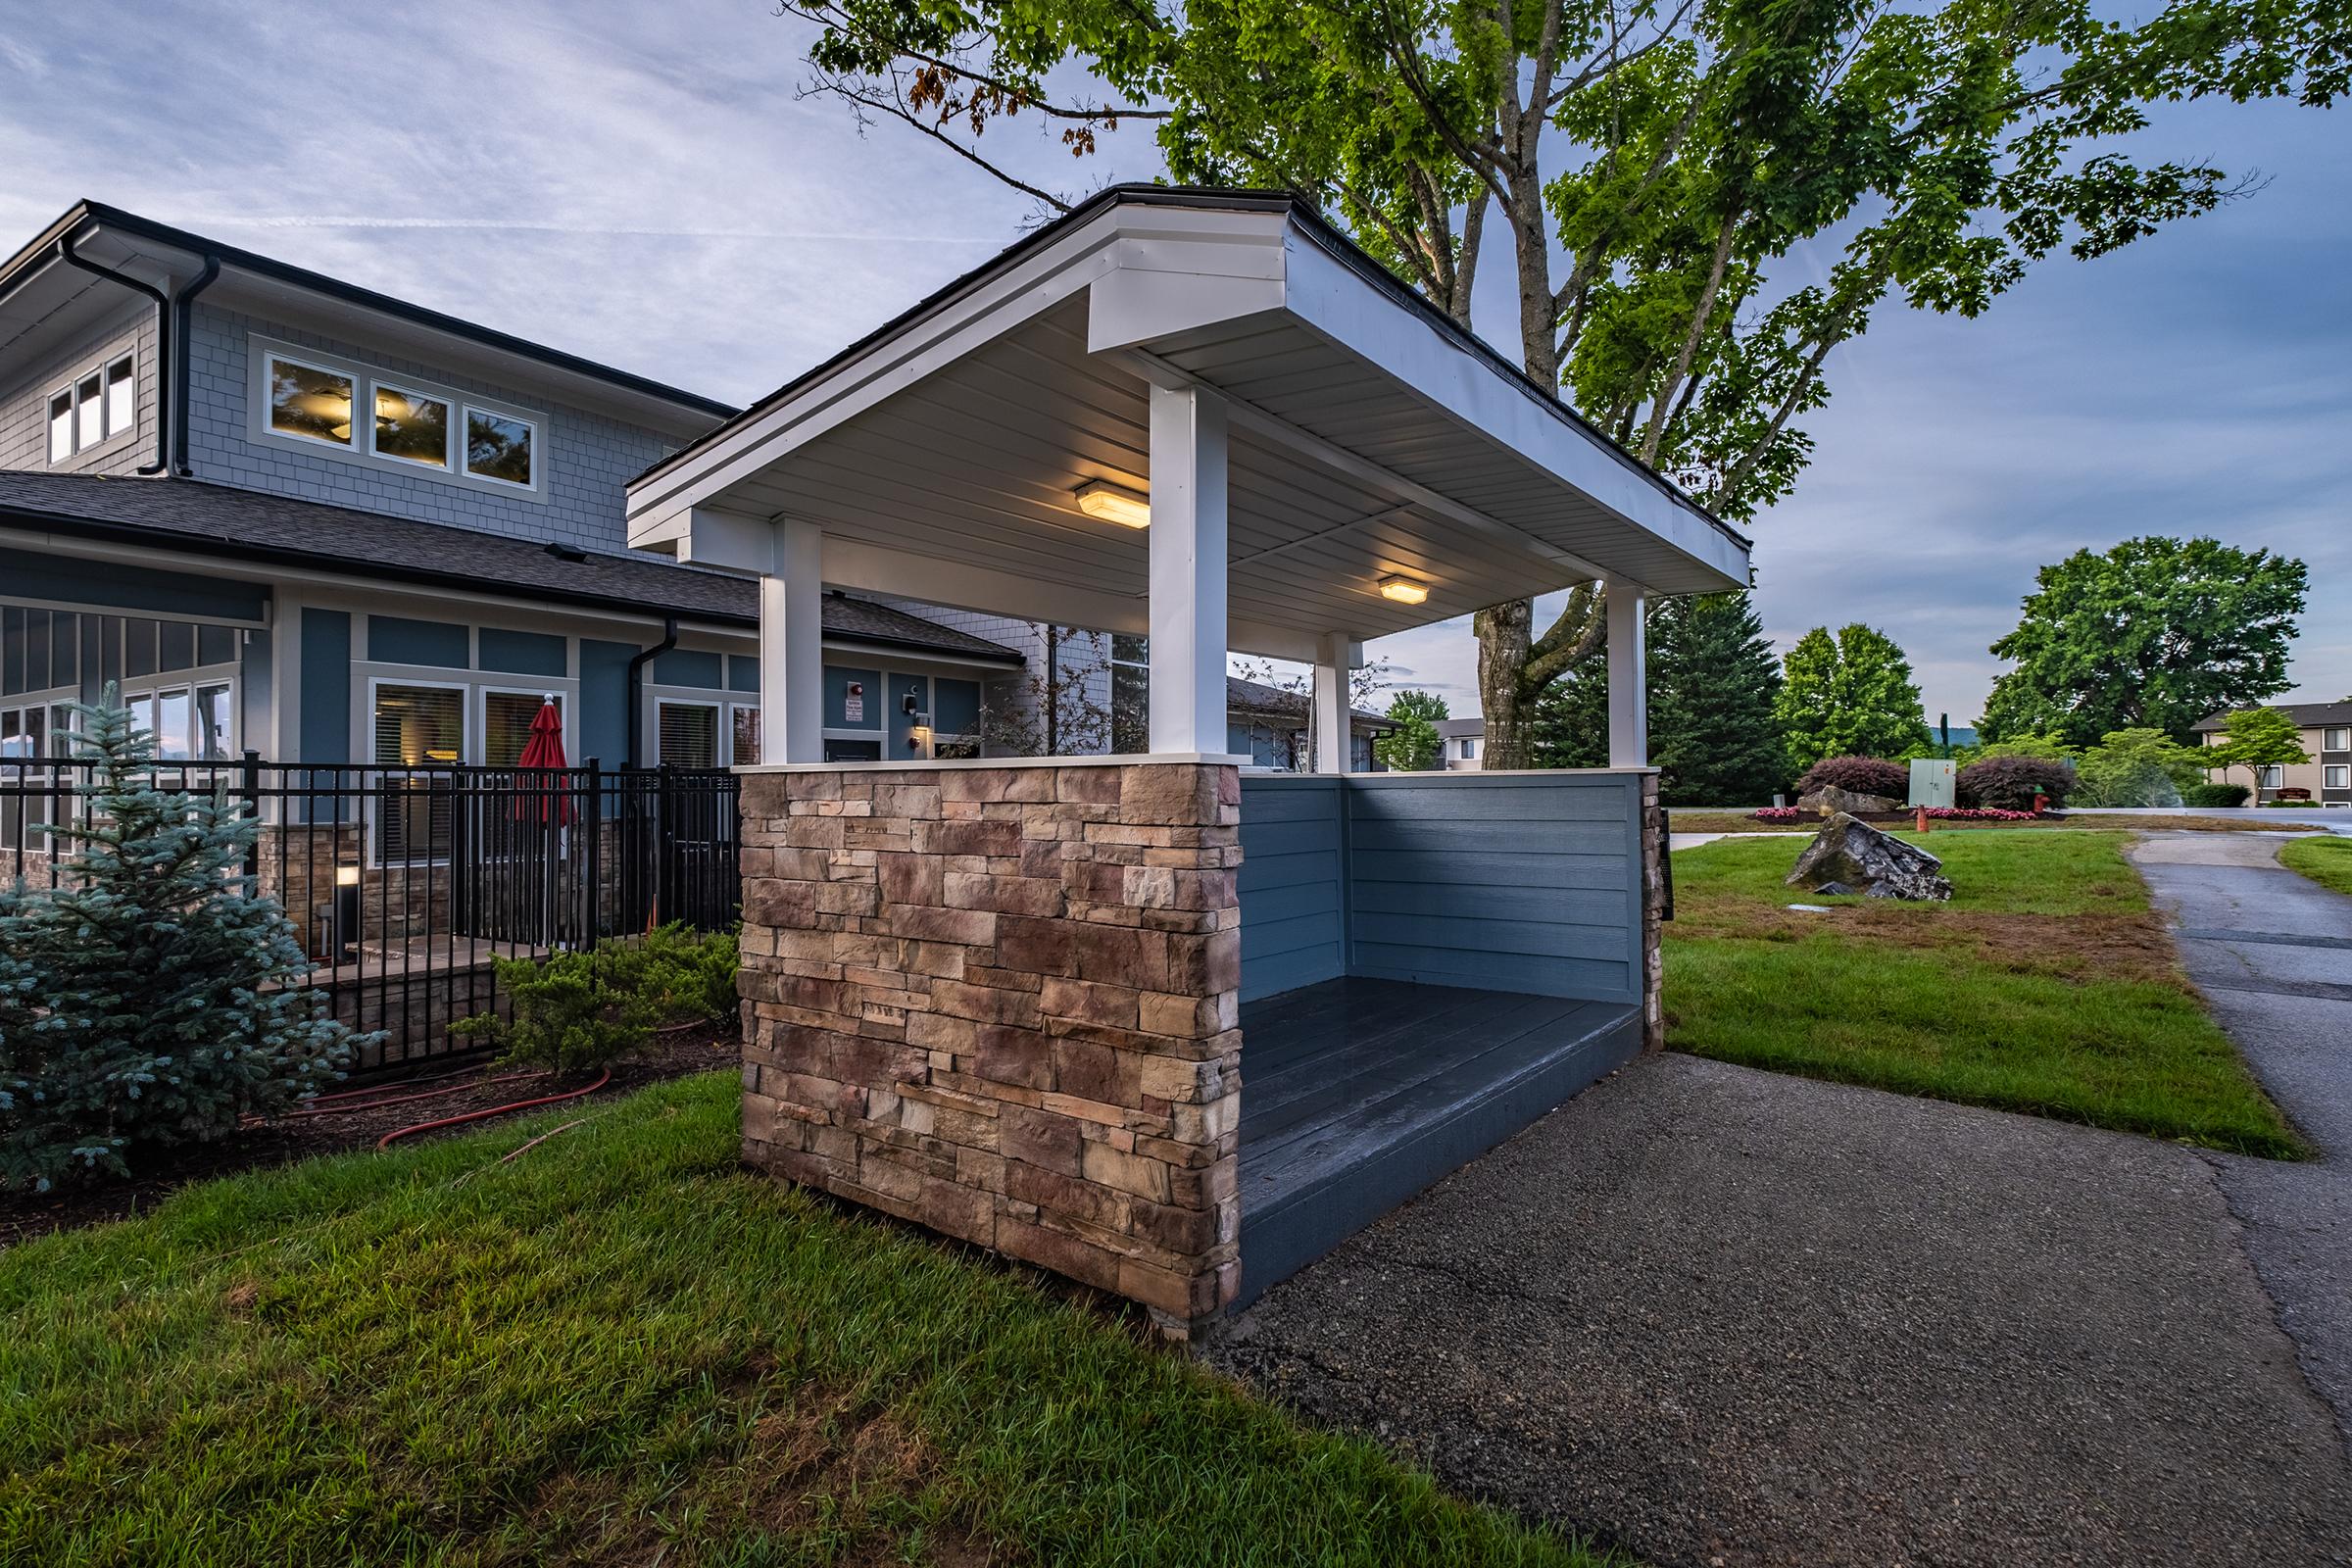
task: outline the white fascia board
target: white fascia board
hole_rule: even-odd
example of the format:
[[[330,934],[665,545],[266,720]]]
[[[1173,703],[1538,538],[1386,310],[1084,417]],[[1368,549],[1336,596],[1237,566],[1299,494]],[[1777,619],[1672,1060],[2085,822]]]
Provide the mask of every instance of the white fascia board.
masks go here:
[[[1434,410],[1454,418],[1492,443],[1522,457],[1563,483],[1724,576],[1726,587],[1747,585],[1747,551],[1701,514],[1680,502],[1605,444],[1544,408],[1521,386],[1369,282],[1294,224],[1288,224],[1285,307],[1303,324],[1415,391]]]
[[[776,570],[778,526],[769,520],[699,506],[661,524],[678,562],[747,576],[764,575]]]
[[[665,526],[674,514],[710,501],[806,443],[975,351],[1024,320],[1046,313],[1116,265],[1112,248],[1119,234],[1119,209],[1114,206],[1067,236],[887,336],[809,385],[746,418],[712,442],[629,486],[627,496],[630,545],[638,547],[641,517]]]
[[[1128,214],[1111,252],[1112,267],[1095,279],[1089,291],[1088,347],[1093,354],[1122,349],[1190,330],[1283,308],[1286,289],[1284,237],[1289,220],[1284,212],[1142,208]]]

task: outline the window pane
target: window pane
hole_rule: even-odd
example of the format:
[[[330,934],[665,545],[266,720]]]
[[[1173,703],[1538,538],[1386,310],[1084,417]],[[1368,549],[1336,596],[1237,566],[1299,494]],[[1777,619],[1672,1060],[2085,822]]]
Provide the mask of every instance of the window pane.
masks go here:
[[[23,710],[0,710],[0,757],[19,758],[38,755],[25,725],[26,715]]]
[[[531,728],[544,703],[544,694],[493,691],[485,694],[485,734],[483,748],[483,760],[488,766],[516,766],[529,743]],[[561,715],[562,706],[558,698],[558,710]]]
[[[131,429],[135,422],[135,393],[134,361],[126,357],[110,368],[107,374],[106,403],[106,425],[109,435],[118,434]]]
[[[170,760],[184,760],[191,757],[192,719],[191,695],[185,687],[160,693],[157,700],[157,741],[159,758]]]
[[[732,709],[732,760],[735,764],[744,765],[760,762],[760,711],[757,707],[738,705]]]
[[[103,438],[103,412],[100,377],[94,374],[79,383],[75,390],[77,447],[85,449],[99,443]]]
[[[1149,663],[1148,638],[1140,635],[1114,634],[1111,638],[1110,658],[1114,662],[1127,663]]]
[[[67,686],[75,684],[78,679],[80,628],[80,615],[74,612],[59,612],[53,613],[51,633],[51,680],[54,685]]]
[[[231,757],[231,687],[226,682],[198,687],[196,693],[197,753],[202,760],[221,760]]]
[[[717,710],[714,705],[664,703],[660,706],[659,761],[678,767],[709,768],[716,767]]]
[[[1146,668],[1124,663],[1113,663],[1112,670],[1111,751],[1119,755],[1137,755],[1149,751],[1149,672]]]
[[[152,694],[139,693],[123,697],[123,704],[130,713],[133,728],[147,731],[152,737],[154,727],[154,708]]]
[[[448,403],[385,386],[376,388],[374,450],[378,455],[434,466],[447,466],[450,411]]]
[[[472,474],[527,486],[531,481],[533,426],[527,421],[469,408],[466,412],[466,470]]]
[[[278,432],[349,446],[351,439],[353,381],[347,376],[272,358],[269,362],[271,429]]]
[[[157,672],[157,647],[158,623],[151,619],[130,616],[124,620],[124,660],[123,674],[128,677],[148,676]]]
[[[73,401],[70,393],[60,393],[51,401],[49,413],[49,459],[53,464],[71,458],[74,450],[74,433]]]
[[[461,760],[464,735],[464,693],[455,689],[383,685],[376,687],[374,721],[374,760],[379,765],[419,766],[456,763]]]
[[[50,673],[50,612],[43,610],[29,610],[24,612],[24,653],[23,689],[30,691],[46,690],[53,683]]]

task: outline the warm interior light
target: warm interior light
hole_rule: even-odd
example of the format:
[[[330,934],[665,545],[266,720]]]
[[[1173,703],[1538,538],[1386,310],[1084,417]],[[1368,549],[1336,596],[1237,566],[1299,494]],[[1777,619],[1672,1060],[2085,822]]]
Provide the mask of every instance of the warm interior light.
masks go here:
[[[1150,525],[1151,515],[1149,496],[1105,480],[1096,479],[1081,485],[1075,492],[1078,507],[1085,514],[1132,528],[1142,529]]]
[[[361,872],[357,865],[337,865],[335,879],[337,887],[355,887],[360,884]]]
[[[1425,603],[1430,593],[1427,585],[1402,576],[1392,576],[1380,580],[1379,590],[1385,598],[1401,603],[1415,605]]]

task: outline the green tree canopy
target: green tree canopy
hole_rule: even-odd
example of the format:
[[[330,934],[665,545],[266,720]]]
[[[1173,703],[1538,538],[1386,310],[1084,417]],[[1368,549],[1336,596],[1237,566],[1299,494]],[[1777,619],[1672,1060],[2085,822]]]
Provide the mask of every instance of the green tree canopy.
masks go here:
[[[1808,631],[1788,654],[1775,713],[1785,733],[1788,772],[1795,775],[1825,758],[1851,755],[1896,760],[1926,752],[1931,743],[1921,698],[1904,652],[1886,633],[1856,622],[1832,635],[1824,626]]]
[[[2289,715],[2274,708],[2252,707],[2230,712],[2223,727],[2227,740],[2217,748],[2208,748],[2204,755],[2209,765],[2222,769],[2226,778],[2228,769],[2244,765],[2259,796],[2261,768],[2274,765],[2291,765],[2312,760],[2301,745],[2300,730]]]
[[[1437,766],[1443,744],[1435,723],[1448,716],[1447,706],[1443,697],[1417,690],[1400,690],[1393,696],[1387,715],[1397,723],[1398,728],[1374,740],[1374,752],[1381,761],[1396,771],[1421,771]]]
[[[2017,666],[1996,678],[1982,723],[1988,738],[2039,731],[2087,747],[2109,731],[2152,727],[2186,742],[2196,721],[2222,709],[2259,702],[2287,689],[2287,651],[2305,604],[2307,570],[2302,561],[2228,546],[2208,538],[2181,540],[2155,536],[2127,539],[2101,555],[2085,549],[2040,570],[2019,626],[1989,649]]]
[[[1833,351],[1864,333],[1886,301],[1974,317],[2055,253],[2092,259],[2224,202],[2239,188],[2223,169],[2143,156],[2148,105],[2164,100],[2289,98],[2326,106],[2347,85],[2342,0],[2171,0],[2136,24],[2109,22],[2092,0],[1932,0],[1901,8],[1844,0],[1526,0],[1504,7],[1382,0],[782,0],[782,11],[817,23],[812,84],[866,117],[894,117],[1055,209],[1076,196],[1006,169],[983,132],[1006,119],[1034,114],[1082,161],[1123,125],[1151,126],[1177,181],[1294,189],[1313,201],[1400,277],[1465,324],[1487,229],[1500,225],[1517,313],[1499,333],[1532,378],[1723,516],[1745,519],[1789,491],[1812,452],[1798,419],[1827,401]],[[1597,645],[1598,596],[1585,587],[1540,635],[1525,599],[1480,612],[1481,698],[1493,764],[1522,765],[1525,705]]]
[[[1669,806],[1740,805],[1764,802],[1786,782],[1782,734],[1773,710],[1782,675],[1746,592],[1660,600],[1647,609],[1646,635],[1650,761],[1660,769],[1661,800]],[[1602,766],[1608,761],[1606,651],[1556,680],[1539,699],[1533,717],[1535,761],[1540,766]]]

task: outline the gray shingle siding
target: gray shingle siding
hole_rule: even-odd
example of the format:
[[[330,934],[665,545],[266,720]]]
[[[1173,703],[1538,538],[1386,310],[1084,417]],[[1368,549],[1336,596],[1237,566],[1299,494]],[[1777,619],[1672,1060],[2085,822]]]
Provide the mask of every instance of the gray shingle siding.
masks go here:
[[[524,387],[496,385],[452,373],[446,368],[270,320],[207,307],[200,300],[194,308],[190,368],[190,466],[204,479],[355,509],[607,552],[625,550],[624,492],[627,480],[678,445],[658,433],[555,401]],[[348,461],[325,451],[316,455],[254,439],[248,405],[253,336],[258,335],[546,413],[545,500],[503,496],[422,475],[415,477]]]
[[[135,298],[127,301],[69,346],[28,367],[0,367],[0,468],[127,475],[155,457],[155,311],[151,303]],[[47,453],[46,403],[49,395],[82,373],[110,363],[135,346],[137,353],[137,435],[74,458],[50,470]]]

